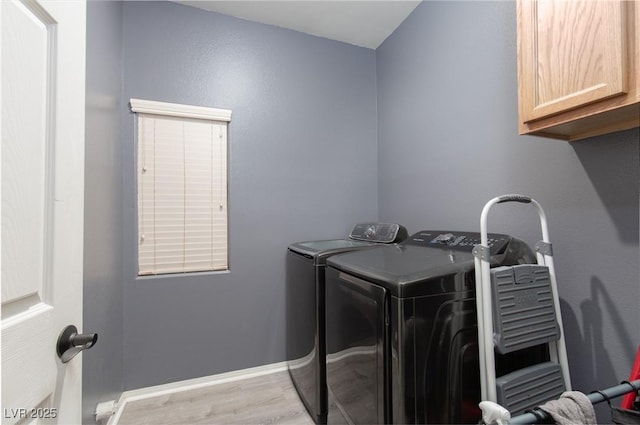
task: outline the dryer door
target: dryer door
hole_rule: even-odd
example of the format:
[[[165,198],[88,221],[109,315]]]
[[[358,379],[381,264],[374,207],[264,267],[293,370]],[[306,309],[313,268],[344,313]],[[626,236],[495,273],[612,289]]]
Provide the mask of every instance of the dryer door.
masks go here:
[[[328,423],[373,424],[389,423],[390,413],[384,404],[388,396],[386,375],[388,358],[387,303],[387,290],[381,287],[329,267],[326,276],[326,327],[327,349],[327,382],[329,393]]]

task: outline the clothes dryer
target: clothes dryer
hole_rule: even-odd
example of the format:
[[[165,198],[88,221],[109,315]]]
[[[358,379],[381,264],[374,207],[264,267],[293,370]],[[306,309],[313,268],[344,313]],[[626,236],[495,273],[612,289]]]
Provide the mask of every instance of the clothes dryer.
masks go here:
[[[347,239],[326,240],[302,242],[289,245],[286,263],[286,328],[288,369],[294,385],[307,410],[316,423],[326,423],[327,409],[327,402],[325,360],[325,271],[327,259],[333,255],[346,252],[367,249],[384,244],[393,244],[407,238],[407,231],[402,225],[388,223],[362,223],[355,226]]]
[[[400,244],[332,256],[327,260],[326,283],[326,312],[328,411],[328,423],[369,424],[394,424],[428,423],[432,424],[477,423],[481,415],[478,405],[480,401],[474,262],[471,250],[481,240],[478,233],[450,231],[420,231]],[[535,255],[524,242],[504,234],[489,234],[492,266],[535,262]],[[537,362],[549,356],[546,348],[537,346],[515,355],[497,356],[498,376]]]

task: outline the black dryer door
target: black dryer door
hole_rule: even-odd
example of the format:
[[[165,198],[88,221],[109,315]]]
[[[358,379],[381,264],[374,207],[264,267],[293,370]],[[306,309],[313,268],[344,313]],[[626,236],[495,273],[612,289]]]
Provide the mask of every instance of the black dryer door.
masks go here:
[[[328,267],[326,275],[326,327],[327,349],[327,383],[329,395],[328,423],[375,424],[387,424],[391,414],[385,406],[386,392],[385,386],[387,339],[386,319],[387,309],[387,290],[381,287]]]

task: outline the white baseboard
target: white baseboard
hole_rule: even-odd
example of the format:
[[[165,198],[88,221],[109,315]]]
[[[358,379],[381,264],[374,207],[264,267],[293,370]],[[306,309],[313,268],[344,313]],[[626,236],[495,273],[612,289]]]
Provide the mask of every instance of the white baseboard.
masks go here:
[[[117,425],[122,414],[127,404],[132,402],[154,397],[177,393],[206,387],[224,383],[246,379],[260,376],[287,370],[287,362],[281,362],[272,364],[234,371],[198,378],[149,387],[126,391],[122,393],[116,405],[115,414],[108,420],[107,425]]]

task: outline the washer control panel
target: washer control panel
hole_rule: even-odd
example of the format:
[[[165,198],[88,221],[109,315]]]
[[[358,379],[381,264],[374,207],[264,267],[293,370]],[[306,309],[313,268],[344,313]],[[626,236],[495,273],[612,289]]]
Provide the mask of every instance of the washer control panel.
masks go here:
[[[407,238],[407,230],[401,225],[393,223],[359,223],[361,224],[356,224],[349,235],[349,238],[356,240],[368,241],[382,243],[390,243],[399,242]]]
[[[411,236],[405,243],[410,245],[414,245],[435,248],[458,250],[470,252],[474,246],[480,244],[481,239],[480,233],[474,232],[444,231],[442,230],[423,230]],[[488,233],[488,245],[492,253],[498,253],[504,250],[511,239],[509,235]]]

